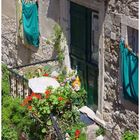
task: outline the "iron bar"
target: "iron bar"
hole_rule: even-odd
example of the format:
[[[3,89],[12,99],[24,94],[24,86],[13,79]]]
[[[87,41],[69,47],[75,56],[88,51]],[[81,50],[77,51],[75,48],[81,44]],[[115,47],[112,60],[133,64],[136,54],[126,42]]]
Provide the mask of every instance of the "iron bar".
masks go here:
[[[39,64],[44,63],[52,62],[53,61],[57,61],[59,59],[55,58],[54,59],[46,60],[41,61],[32,63],[19,66],[17,66],[10,69],[17,69],[25,67]]]
[[[9,81],[10,91],[10,95],[11,93],[11,73],[9,71]]]
[[[2,33],[2,36],[8,34],[18,33],[15,31],[10,32]]]
[[[15,78],[16,84],[16,98],[18,95],[18,85],[17,81],[18,83],[17,75],[15,75],[16,80]]]
[[[60,131],[58,127],[58,125],[54,118],[53,114],[51,112],[50,117],[52,121],[53,125],[53,126],[56,132],[59,139],[60,140],[64,140]]]
[[[23,87],[23,98],[25,98],[25,91],[24,93],[25,89],[24,79],[22,79]]]
[[[6,39],[8,41],[12,44],[16,46],[17,46],[16,43],[13,42],[9,40],[9,39],[2,35],[2,38]]]
[[[7,68],[10,72],[16,75],[18,75],[19,78],[23,79],[27,82],[28,82],[28,78],[27,80],[24,76],[22,76],[17,73],[11,68]]]
[[[59,60],[56,58],[48,60],[46,60],[42,61],[29,64],[24,65],[11,68],[7,68],[11,74],[10,73],[9,79],[10,77],[10,82],[11,80],[12,75],[15,79],[16,83],[15,87],[16,85],[16,96],[19,96],[18,91],[18,79],[20,79],[22,84],[23,84],[23,91],[22,89],[23,94],[23,98],[25,98],[25,91],[26,85],[27,83],[28,84],[28,79],[27,79],[23,76],[17,73],[17,71],[16,73],[14,69],[18,69],[29,66],[38,64],[50,62]],[[53,114],[50,114],[50,118],[51,118],[54,130],[55,130],[59,140],[64,140],[63,135],[62,135],[59,127],[58,126],[57,122],[54,118]],[[27,85],[28,94],[30,95],[32,91],[28,86],[29,85]],[[41,123],[42,123],[40,120],[38,121]],[[10,87],[11,89],[11,85],[10,83]],[[36,116],[34,115],[34,117],[38,117]]]

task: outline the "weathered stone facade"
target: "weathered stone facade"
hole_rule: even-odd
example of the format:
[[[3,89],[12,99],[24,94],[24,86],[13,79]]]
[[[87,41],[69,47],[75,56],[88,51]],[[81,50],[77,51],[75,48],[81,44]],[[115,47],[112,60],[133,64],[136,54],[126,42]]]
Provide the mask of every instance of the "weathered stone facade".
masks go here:
[[[113,140],[120,140],[123,133],[127,129],[134,131],[138,131],[138,106],[126,100],[122,96],[121,89],[119,59],[120,58],[119,53],[119,41],[122,34],[122,19],[124,23],[124,17],[131,18],[131,21],[137,22],[138,18],[138,0],[103,0],[105,1],[99,0],[93,2],[93,0],[70,0],[72,1],[92,9],[100,7],[100,4],[104,4],[104,10],[101,6],[101,9],[105,11],[100,13],[99,15],[101,27],[100,36],[101,37],[100,42],[100,52],[99,65],[100,69],[99,76],[99,91],[98,89],[99,98],[100,112],[104,120],[107,124],[107,129],[112,133],[110,137]],[[56,23],[60,23],[65,33],[69,45],[69,41],[70,37],[69,36],[70,28],[69,21],[70,23],[69,16],[69,6],[67,5],[70,1],[62,0],[58,1],[54,0],[47,0],[40,3],[40,9],[39,13],[40,17],[40,32],[41,30],[40,46],[38,50],[34,50],[26,48],[22,46],[15,46],[10,43],[6,39],[2,38],[2,61],[11,66],[15,66],[16,65],[29,63],[45,59],[49,59],[53,57],[53,50],[52,46],[47,45],[43,37],[47,38],[52,32],[53,25]],[[15,32],[16,30],[16,26],[15,19],[10,19],[4,15],[2,18],[2,34],[10,31]],[[15,44],[16,42],[16,34],[5,34],[4,36]],[[62,3],[59,5],[59,1]],[[95,5],[97,2],[97,6]],[[68,50],[67,53],[68,56]]]
[[[136,19],[138,19],[138,1],[130,0],[120,0],[114,1],[116,0],[105,1],[106,5],[106,12],[104,24],[104,33],[105,37],[104,39],[105,53],[104,57],[105,57],[104,65],[105,63],[104,83],[105,83],[104,94],[104,102],[103,119],[107,122],[108,126],[108,128],[112,129],[112,133],[113,133],[112,139],[119,140],[121,139],[121,136],[127,128],[128,129],[134,131],[138,131],[138,106],[130,102],[123,99],[121,91],[121,87],[119,65],[119,41],[121,37],[122,28],[121,24],[122,18],[121,16],[124,15],[135,20]]]
[[[8,13],[4,11],[3,13],[2,20],[2,61],[6,64],[10,66],[15,66],[22,65],[34,62],[37,62],[53,58],[55,57],[56,53],[53,52],[55,51],[52,45],[46,43],[46,41],[51,37],[54,30],[53,29],[54,25],[57,23],[57,19],[59,22],[59,14],[54,12],[54,13],[49,14],[52,15],[56,18],[55,19],[51,19],[47,18],[46,20],[46,14],[50,12],[51,8],[49,9],[46,9],[47,6],[49,8],[49,4],[46,0],[46,2],[41,2],[39,6],[40,6],[39,11],[40,39],[39,49],[32,46],[25,46],[20,42],[17,43],[17,39],[16,34],[17,36],[17,31],[18,27],[17,26],[16,15],[15,15],[17,13],[12,13],[14,14],[12,17],[7,17],[10,16],[7,14],[11,12],[10,10]],[[6,13],[8,16],[4,15]],[[46,24],[47,22],[47,26]]]
[[[12,66],[22,65],[34,62],[42,61],[44,60],[51,59],[53,56],[53,47],[50,45],[46,44],[46,40],[42,38],[40,38],[40,45],[39,49],[36,49],[33,47],[29,49],[30,48],[27,48],[21,44],[16,45],[16,23],[15,19],[12,19],[8,17],[4,16],[2,16],[2,61],[7,64],[7,65]]]

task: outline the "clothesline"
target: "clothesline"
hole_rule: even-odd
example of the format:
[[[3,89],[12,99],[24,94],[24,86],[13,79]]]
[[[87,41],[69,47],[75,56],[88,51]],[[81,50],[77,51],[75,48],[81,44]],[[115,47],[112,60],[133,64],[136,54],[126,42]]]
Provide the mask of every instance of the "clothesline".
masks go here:
[[[38,1],[39,0],[24,0],[24,3],[34,3]]]

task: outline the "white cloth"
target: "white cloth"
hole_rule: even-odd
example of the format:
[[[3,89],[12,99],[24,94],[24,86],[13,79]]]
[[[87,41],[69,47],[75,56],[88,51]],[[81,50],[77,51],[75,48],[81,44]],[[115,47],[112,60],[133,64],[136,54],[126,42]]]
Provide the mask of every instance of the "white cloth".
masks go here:
[[[29,79],[29,80],[28,84],[32,91],[36,93],[45,93],[45,92],[47,88],[47,87],[52,86],[54,88],[56,88],[60,86],[60,85],[56,79],[49,77],[38,77],[40,78],[35,78]]]

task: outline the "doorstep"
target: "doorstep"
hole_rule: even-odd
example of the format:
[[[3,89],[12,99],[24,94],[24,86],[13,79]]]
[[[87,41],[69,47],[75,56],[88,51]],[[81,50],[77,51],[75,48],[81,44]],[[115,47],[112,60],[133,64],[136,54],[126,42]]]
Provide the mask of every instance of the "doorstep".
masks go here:
[[[86,106],[84,106],[80,108],[79,111],[84,114],[86,114],[88,118],[89,118],[96,123],[105,128],[106,124],[104,120],[100,119],[95,113],[95,112],[88,107]]]

